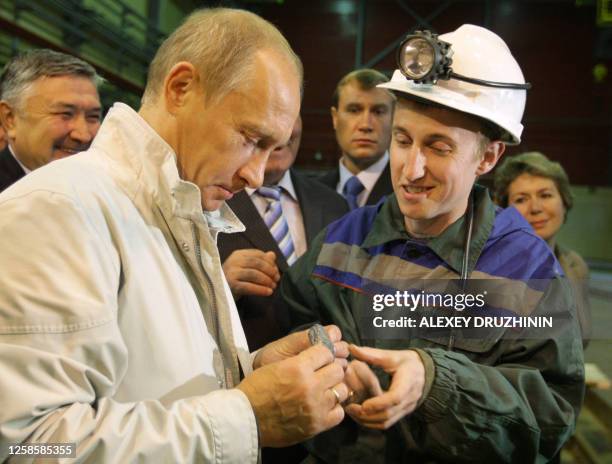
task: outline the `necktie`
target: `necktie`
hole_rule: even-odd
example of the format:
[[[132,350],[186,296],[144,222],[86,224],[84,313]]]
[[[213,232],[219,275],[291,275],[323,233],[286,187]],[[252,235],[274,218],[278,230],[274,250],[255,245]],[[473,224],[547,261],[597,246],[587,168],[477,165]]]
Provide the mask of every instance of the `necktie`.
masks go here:
[[[344,197],[345,197],[349,206],[350,210],[352,210],[358,207],[357,196],[364,190],[364,186],[358,178],[357,176],[352,176],[345,184],[343,190]]]
[[[268,204],[264,214],[263,219],[271,234],[274,238],[289,265],[293,264],[297,258],[294,248],[294,245],[289,230],[287,221],[282,212],[280,198],[281,192],[281,188],[277,186],[264,186],[257,189],[258,194],[265,198]]]

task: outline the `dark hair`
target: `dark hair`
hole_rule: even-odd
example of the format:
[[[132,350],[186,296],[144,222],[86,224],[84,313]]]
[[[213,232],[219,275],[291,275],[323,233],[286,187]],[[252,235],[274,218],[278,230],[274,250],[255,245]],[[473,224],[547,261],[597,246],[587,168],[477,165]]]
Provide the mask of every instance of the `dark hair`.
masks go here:
[[[332,107],[338,107],[341,88],[346,85],[352,82],[357,82],[359,86],[362,90],[369,90],[374,88],[379,84],[388,82],[390,80],[384,74],[374,69],[365,68],[353,71],[344,76],[338,83],[334,91],[332,98]]]

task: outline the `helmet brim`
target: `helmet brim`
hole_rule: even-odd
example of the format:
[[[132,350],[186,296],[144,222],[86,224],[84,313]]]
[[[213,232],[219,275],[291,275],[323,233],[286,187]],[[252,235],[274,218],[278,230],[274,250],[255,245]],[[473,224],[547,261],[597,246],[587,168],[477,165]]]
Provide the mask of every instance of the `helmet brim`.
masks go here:
[[[479,117],[489,122],[494,126],[500,128],[502,133],[500,140],[509,145],[519,145],[524,125],[506,120],[499,115],[489,111],[481,105],[475,105],[474,100],[481,91],[477,85],[472,86],[474,95],[470,99],[464,92],[458,92],[447,87],[448,82],[439,82],[435,85],[425,84],[416,84],[405,78],[403,82],[398,82],[395,74],[392,80],[386,83],[378,84],[377,87],[393,91],[400,98],[416,99],[425,102],[432,102],[443,107]]]

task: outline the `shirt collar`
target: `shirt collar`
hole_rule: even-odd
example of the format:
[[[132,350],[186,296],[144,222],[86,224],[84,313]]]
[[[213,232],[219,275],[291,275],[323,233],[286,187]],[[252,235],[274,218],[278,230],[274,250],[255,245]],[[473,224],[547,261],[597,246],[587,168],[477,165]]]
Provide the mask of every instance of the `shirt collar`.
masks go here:
[[[276,185],[282,188],[284,192],[288,194],[294,201],[297,201],[297,197],[293,183],[291,178],[291,174],[289,168],[280,180]],[[252,188],[247,187],[245,190],[247,194],[251,197],[257,190]]]
[[[405,229],[404,219],[399,207],[395,194],[391,194],[381,206],[371,229],[363,243],[363,248],[371,247],[397,240],[411,240],[410,236]],[[472,234],[469,251],[468,273],[472,272],[492,230],[495,219],[495,208],[489,196],[487,189],[476,184],[473,189],[474,207],[474,216]],[[439,235],[430,239],[421,245],[428,247],[458,273],[461,271],[464,249],[466,214],[452,224]]]
[[[277,185],[281,187],[295,201],[297,201],[297,197],[291,177],[290,170],[287,170]]]
[[[366,191],[371,191],[376,183],[382,172],[386,166],[389,160],[389,154],[387,150],[379,160],[367,168],[361,171],[356,175],[363,185]],[[339,185],[340,191],[342,191],[346,183],[354,174],[349,171],[344,164],[341,157],[339,161]]]
[[[32,171],[26,167],[18,158],[14,152],[12,147],[9,142],[8,147],[9,151],[15,160],[23,170],[26,173],[24,174],[28,174]]]
[[[142,189],[154,198],[162,210],[179,217],[197,220],[206,220],[210,228],[217,231],[230,232],[244,231],[244,227],[228,206],[224,203],[219,210],[210,212],[202,210],[200,189],[194,184],[181,179],[178,172],[176,154],[167,142],[132,108],[122,103],[115,103],[106,116],[90,148],[102,150],[110,160],[121,160],[116,166],[118,171],[117,180],[129,195],[133,197]],[[134,182],[133,175],[128,175],[124,167],[127,162],[139,182]]]
[[[212,211],[204,211],[204,216],[210,229],[220,232],[231,233],[244,232],[246,229],[244,225],[229,206],[224,202],[218,210]]]

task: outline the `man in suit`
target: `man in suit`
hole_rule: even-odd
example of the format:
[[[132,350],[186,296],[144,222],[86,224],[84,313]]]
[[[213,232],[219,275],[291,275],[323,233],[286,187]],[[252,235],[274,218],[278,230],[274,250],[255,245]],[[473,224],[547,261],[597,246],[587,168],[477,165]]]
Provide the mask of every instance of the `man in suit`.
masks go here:
[[[218,245],[224,272],[236,301],[240,317],[250,349],[255,350],[287,334],[289,325],[288,314],[285,304],[277,288],[280,277],[296,259],[304,253],[308,245],[322,228],[349,211],[346,201],[333,190],[306,175],[291,169],[298,153],[302,130],[301,116],[297,118],[289,142],[284,146],[272,152],[266,164],[263,187],[257,190],[248,188],[236,194],[227,203],[247,228],[244,232],[218,235]],[[299,444],[285,448],[264,448],[262,454],[263,464],[300,462],[307,454]],[[276,190],[280,199],[271,198]]]
[[[0,192],[32,171],[52,161],[87,149],[99,129],[101,118],[101,107],[97,88],[101,80],[92,66],[76,57],[45,49],[26,52],[17,56],[7,63],[0,77],[0,122],[6,133],[8,146],[0,151]]]
[[[394,102],[394,98],[390,92],[375,86],[388,81],[386,76],[374,69],[361,69],[349,73],[340,80],[333,95],[333,104],[331,110],[332,119],[337,141],[342,154],[337,167],[320,177],[321,181],[345,197],[351,209],[368,204],[375,204],[384,196],[392,192],[388,149],[391,137],[391,124]]]
[[[291,168],[296,158],[301,138],[302,120],[298,117],[287,145],[273,152],[266,165],[264,177],[264,187],[280,187],[281,222],[286,221],[288,236],[279,246],[273,234],[279,236],[274,229],[270,230],[266,223],[266,212],[271,205],[270,198],[261,194],[261,189],[256,190],[247,188],[226,202],[246,227],[245,232],[219,235],[218,244],[225,274],[235,299],[250,348],[254,350],[286,334],[288,329],[288,321],[284,303],[276,287],[281,274],[305,251],[309,243],[322,228],[348,211],[347,204],[341,196],[316,180]],[[293,250],[287,250],[286,242],[293,246]]]
[[[4,150],[6,148],[8,141],[7,143],[6,133],[4,130],[3,126],[0,123],[0,152]]]
[[[25,172],[11,152],[8,147],[8,138],[3,127],[0,122],[0,192],[24,176]]]

